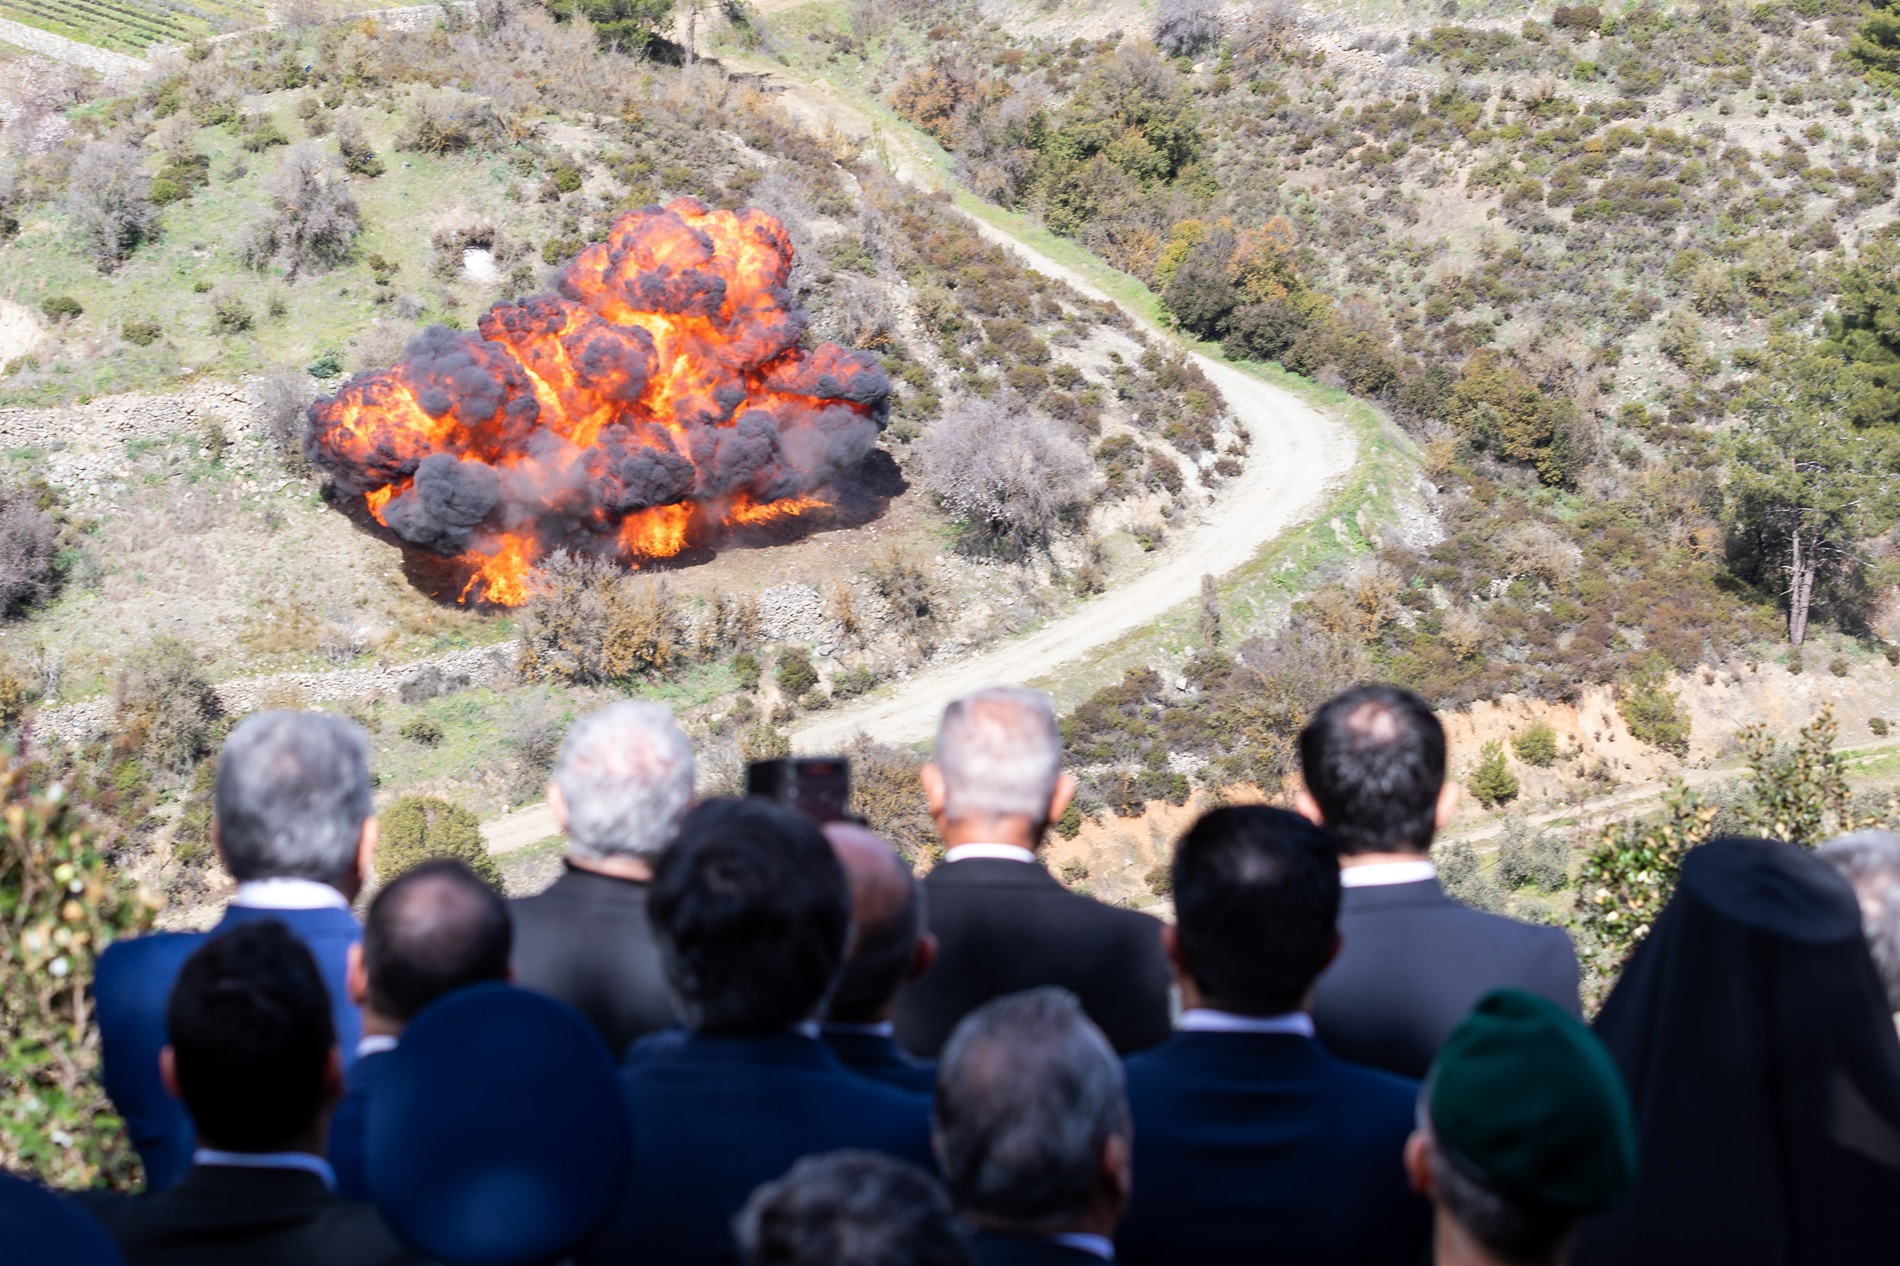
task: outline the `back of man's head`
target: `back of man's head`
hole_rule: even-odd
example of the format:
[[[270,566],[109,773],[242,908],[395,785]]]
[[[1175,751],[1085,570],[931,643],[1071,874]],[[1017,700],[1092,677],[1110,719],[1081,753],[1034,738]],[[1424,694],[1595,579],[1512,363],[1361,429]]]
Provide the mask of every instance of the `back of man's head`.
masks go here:
[[[1891,1009],[1900,1014],[1900,833],[1872,828],[1844,835],[1823,845],[1816,853],[1839,871],[1853,885],[1862,913],[1863,929],[1872,957],[1885,987]]]
[[[687,815],[676,841],[659,859],[649,898],[649,910],[667,976],[693,1029],[711,1035],[762,1036],[817,1016],[841,971],[851,929],[849,889],[839,863],[819,828],[803,816],[763,800],[727,800],[702,802]]]
[[[1061,775],[1062,743],[1050,698],[1041,692],[1015,688],[989,688],[951,702],[942,717],[932,762],[943,779],[944,794],[943,817],[952,823],[1022,817],[1039,826],[1045,823]]]
[[[312,1129],[333,1091],[326,1074],[335,1040],[326,988],[311,951],[276,920],[245,923],[210,938],[185,961],[168,1003],[168,1030],[177,1088],[204,1145],[238,1151],[279,1151]]]
[[[337,717],[308,712],[266,712],[243,719],[227,737],[217,767],[214,796],[220,848],[231,875],[239,881],[299,877],[341,887],[355,875],[359,844],[372,807],[366,740],[360,728]]]
[[[955,1214],[937,1182],[916,1167],[878,1153],[845,1151],[803,1157],[783,1178],[757,1188],[735,1223],[748,1266],[965,1266],[971,1259]]]
[[[461,862],[437,858],[408,870],[378,892],[370,904],[364,924],[363,953],[369,1005],[385,1018],[406,1023],[427,1005],[449,992],[476,983],[508,979],[513,927],[504,900]]]
[[[954,1199],[965,1213],[982,1224],[1021,1232],[1060,1232],[1087,1215],[1102,1191],[1105,1149],[1114,1137],[1128,1143],[1132,1129],[1122,1066],[1108,1042],[1068,991],[1045,987],[995,1000],[963,1019],[949,1039],[939,1061],[934,1129],[941,1167]]]
[[[923,892],[909,866],[876,835],[851,823],[828,824],[824,831],[845,871],[851,891],[856,934],[847,963],[830,1001],[826,1019],[843,1023],[861,1023],[881,1019],[910,974],[923,933]]]
[[[1327,833],[1296,814],[1265,806],[1238,806],[1214,810],[1199,819],[1178,844],[1170,871],[1179,948],[1187,972],[1208,1004],[1244,1014],[1271,1015],[1298,1010],[1309,987],[1329,963],[1337,947],[1336,923],[1341,887],[1336,851]]]
[[[552,775],[566,806],[568,849],[582,859],[601,860],[611,857],[655,858],[672,840],[693,798],[694,760],[691,744],[677,725],[669,708],[653,702],[620,702],[580,720],[566,734]]]
[[[1446,743],[1442,726],[1425,701],[1414,693],[1391,686],[1370,685],[1351,688],[1321,706],[1298,738],[1305,784],[1344,855],[1428,851],[1434,834],[1439,795],[1445,783]]]

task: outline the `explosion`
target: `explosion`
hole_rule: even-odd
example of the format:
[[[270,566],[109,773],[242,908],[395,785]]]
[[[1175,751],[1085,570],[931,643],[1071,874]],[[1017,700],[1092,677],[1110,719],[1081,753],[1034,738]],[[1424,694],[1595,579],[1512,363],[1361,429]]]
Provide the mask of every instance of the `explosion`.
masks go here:
[[[410,344],[404,363],[356,378],[310,408],[304,451],[346,497],[361,497],[369,513],[409,546],[463,563],[469,575],[461,598],[518,606],[535,560],[558,548],[623,559],[630,565],[673,556],[724,527],[786,520],[826,504],[814,494],[863,461],[887,419],[890,383],[873,356],[827,343],[809,351],[797,346],[806,322],[785,289],[794,253],[782,223],[761,211],[709,211],[694,199],[623,215],[605,241],[588,247],[563,270],[556,293],[494,305],[471,334],[433,326]]]

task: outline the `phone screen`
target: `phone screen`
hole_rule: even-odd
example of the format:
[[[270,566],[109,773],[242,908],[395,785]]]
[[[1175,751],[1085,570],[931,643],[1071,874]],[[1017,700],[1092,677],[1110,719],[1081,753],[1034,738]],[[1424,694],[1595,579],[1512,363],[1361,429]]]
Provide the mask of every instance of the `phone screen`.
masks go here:
[[[842,757],[809,757],[752,761],[748,768],[747,795],[767,798],[798,811],[820,824],[848,820],[849,782],[849,760]]]

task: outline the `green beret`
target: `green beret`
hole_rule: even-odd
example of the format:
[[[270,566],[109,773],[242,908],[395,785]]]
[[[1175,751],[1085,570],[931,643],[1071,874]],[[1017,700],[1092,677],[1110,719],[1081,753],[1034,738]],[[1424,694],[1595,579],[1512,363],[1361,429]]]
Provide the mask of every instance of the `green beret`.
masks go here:
[[[1634,1121],[1620,1074],[1604,1046],[1582,1022],[1546,1000],[1516,989],[1500,989],[1487,994],[1444,1042],[1429,1079],[1429,1112],[1433,1133],[1452,1162],[1473,1170],[1507,1199],[1581,1215],[1605,1212],[1621,1201],[1634,1180],[1637,1153]]]

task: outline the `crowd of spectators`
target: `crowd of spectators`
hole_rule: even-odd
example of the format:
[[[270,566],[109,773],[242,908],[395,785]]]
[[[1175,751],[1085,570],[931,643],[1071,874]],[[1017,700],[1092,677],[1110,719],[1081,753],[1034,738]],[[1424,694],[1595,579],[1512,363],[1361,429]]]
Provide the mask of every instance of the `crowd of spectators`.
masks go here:
[[[567,836],[566,872],[542,894],[507,902],[457,861],[425,862],[374,891],[356,922],[377,844],[365,739],[348,723],[315,713],[261,713],[232,729],[217,766],[215,840],[237,891],[216,927],[115,943],[99,960],[95,988],[107,1089],[144,1164],[147,1190],[58,1196],[0,1175],[0,1243],[26,1265],[521,1266],[1012,1266],[1037,1263],[1604,1266],[1867,1262],[1887,1256],[1900,1185],[1900,836],[1864,831],[1811,852],[1770,840],[1720,839],[1698,848],[1592,1024],[1580,1018],[1577,960],[1564,933],[1461,907],[1439,887],[1429,847],[1457,805],[1440,722],[1415,695],[1368,685],[1326,703],[1302,734],[1298,811],[1251,804],[1206,812],[1174,846],[1171,923],[1070,892],[1039,860],[1045,834],[1073,793],[1050,700],[1029,690],[986,689],[949,706],[921,784],[945,851],[922,879],[861,824],[814,821],[767,799],[694,800],[693,750],[664,706],[618,703],[572,727],[548,794]]]

